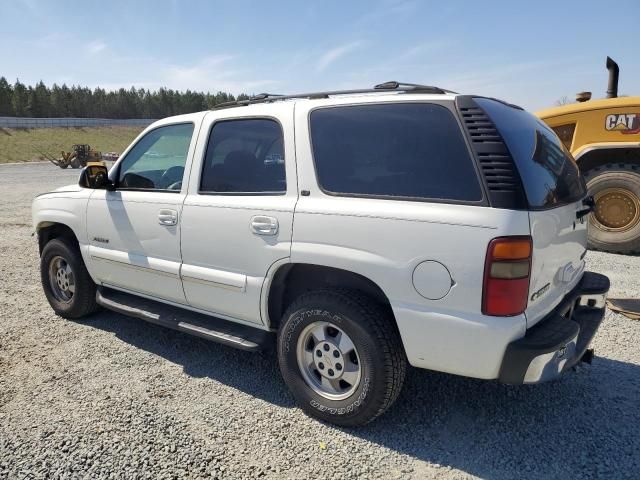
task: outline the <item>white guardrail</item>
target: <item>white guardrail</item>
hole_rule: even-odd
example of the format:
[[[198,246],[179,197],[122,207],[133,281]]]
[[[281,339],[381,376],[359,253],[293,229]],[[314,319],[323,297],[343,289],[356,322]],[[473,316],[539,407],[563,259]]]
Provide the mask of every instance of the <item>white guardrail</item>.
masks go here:
[[[0,117],[0,128],[22,128],[26,129],[39,128],[68,127],[84,127],[107,126],[148,126],[156,120],[154,119],[116,119],[94,118],[42,118],[20,117]]]

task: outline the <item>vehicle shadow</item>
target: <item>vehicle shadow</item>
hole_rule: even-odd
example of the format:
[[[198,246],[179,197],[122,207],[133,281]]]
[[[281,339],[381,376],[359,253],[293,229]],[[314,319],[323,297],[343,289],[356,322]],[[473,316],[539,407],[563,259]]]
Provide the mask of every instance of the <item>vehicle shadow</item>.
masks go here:
[[[140,349],[150,352],[182,367],[185,374],[198,378],[209,378],[276,405],[284,407],[292,407],[296,404],[281,379],[276,357],[274,352],[251,353],[239,350],[156,325],[137,319],[111,312],[103,311],[91,317],[86,325],[113,333],[117,338]]]
[[[582,367],[559,381],[533,386],[510,386],[410,368],[402,394],[391,410],[368,426],[355,429],[345,429],[327,426],[420,460],[457,469],[484,478],[636,478],[640,469],[640,365],[596,357],[593,365]],[[90,323],[93,327],[112,332],[121,340],[183,366],[186,375],[210,378],[281,407],[294,408],[295,404],[280,376],[274,351],[257,354],[240,351],[105,311],[95,316]]]
[[[353,433],[361,437],[423,460],[456,468],[483,478],[637,478],[640,473],[640,434],[640,365],[596,357],[593,365],[580,367],[559,381],[538,385],[512,386],[414,369],[410,371],[405,387],[395,407],[374,423]]]

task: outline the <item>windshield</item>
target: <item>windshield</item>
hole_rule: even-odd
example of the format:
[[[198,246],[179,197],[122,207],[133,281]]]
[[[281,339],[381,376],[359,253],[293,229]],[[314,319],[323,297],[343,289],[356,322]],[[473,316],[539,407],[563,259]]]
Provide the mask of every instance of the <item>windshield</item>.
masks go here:
[[[586,195],[585,183],[573,158],[557,136],[547,125],[533,115],[529,113],[490,99],[476,98],[475,100],[491,118],[500,132],[514,160],[522,180],[530,209],[547,209],[577,201]]]

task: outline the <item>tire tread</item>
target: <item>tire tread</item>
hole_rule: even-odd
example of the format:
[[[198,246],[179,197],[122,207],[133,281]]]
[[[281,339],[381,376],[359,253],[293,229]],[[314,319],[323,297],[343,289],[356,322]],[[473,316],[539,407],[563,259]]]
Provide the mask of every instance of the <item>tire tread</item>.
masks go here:
[[[49,302],[59,316],[70,319],[79,319],[96,312],[100,309],[95,297],[96,291],[96,286],[89,274],[83,261],[78,246],[63,237],[58,237],[48,242],[43,249],[41,257],[41,276],[42,284]],[[78,264],[74,271],[77,287],[74,293],[75,300],[71,309],[67,311],[61,310],[54,305],[49,297],[48,289],[50,288],[48,284],[48,266],[45,261],[48,254],[52,249],[60,249]]]
[[[383,382],[384,386],[384,396],[374,412],[363,421],[359,420],[352,422],[353,427],[369,423],[384,413],[397,399],[402,389],[406,374],[407,364],[405,352],[396,326],[393,319],[384,314],[384,307],[371,299],[360,291],[347,289],[324,289],[309,292],[302,295],[292,302],[285,313],[284,318],[288,318],[295,312],[317,302],[329,302],[338,304],[342,303],[347,305],[368,321],[376,340],[381,347],[384,366]]]

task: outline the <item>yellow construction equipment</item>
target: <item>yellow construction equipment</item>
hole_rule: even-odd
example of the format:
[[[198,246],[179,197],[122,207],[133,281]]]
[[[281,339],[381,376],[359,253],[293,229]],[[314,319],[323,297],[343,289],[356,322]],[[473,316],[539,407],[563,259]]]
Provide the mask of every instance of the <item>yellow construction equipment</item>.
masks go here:
[[[61,154],[61,158],[58,159],[50,157],[45,157],[55,165],[65,169],[70,166],[73,168],[80,168],[86,166],[87,162],[94,161],[98,161],[102,159],[102,155],[101,152],[94,150],[88,144],[76,144],[72,146],[72,150],[68,152],[62,151]]]
[[[640,97],[618,97],[618,86],[619,66],[607,56],[606,66],[609,71],[607,98],[591,101],[591,92],[579,92],[574,103],[537,112],[538,116],[556,132],[568,150],[572,153],[585,177],[590,194],[594,197],[595,205],[589,221],[589,248],[618,253],[640,253]]]

